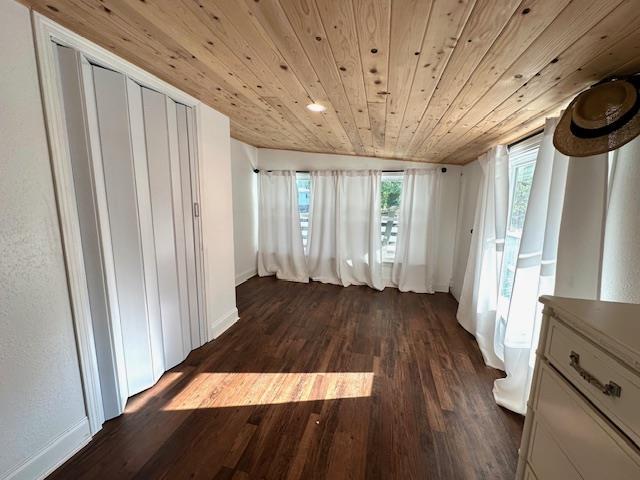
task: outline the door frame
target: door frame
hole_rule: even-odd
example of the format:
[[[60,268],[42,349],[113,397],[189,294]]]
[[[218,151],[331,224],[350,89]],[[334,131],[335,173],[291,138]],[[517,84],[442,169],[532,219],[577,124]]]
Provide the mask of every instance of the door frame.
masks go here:
[[[66,46],[78,51],[82,59],[119,72],[139,84],[167,95],[177,102],[193,108],[194,135],[200,135],[201,129],[198,123],[198,111],[203,107],[200,101],[149,73],[38,13],[31,11],[41,92],[50,153],[56,200],[61,232],[70,299],[72,309],[79,362],[86,410],[92,436],[101,429],[104,419],[100,382],[82,248],[80,228],[65,119],[54,44]],[[203,257],[201,250],[197,260],[196,272],[199,297],[205,299]],[[192,166],[196,168],[195,182],[192,186],[195,201],[200,205],[200,188],[197,170],[203,160],[197,148]],[[207,312],[203,301],[199,317],[201,337],[201,345],[207,342]],[[194,231],[200,234],[197,243],[202,249],[200,217],[193,217]]]

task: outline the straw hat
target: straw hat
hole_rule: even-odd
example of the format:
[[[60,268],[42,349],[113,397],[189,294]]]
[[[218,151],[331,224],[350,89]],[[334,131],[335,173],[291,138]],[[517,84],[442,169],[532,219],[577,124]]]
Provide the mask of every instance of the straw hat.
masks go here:
[[[640,134],[640,89],[640,76],[619,79],[608,79],[593,86],[589,89],[579,94],[570,104],[564,112],[557,125],[554,135],[554,145],[558,151],[569,156],[584,157],[607,152],[618,148],[632,140]]]

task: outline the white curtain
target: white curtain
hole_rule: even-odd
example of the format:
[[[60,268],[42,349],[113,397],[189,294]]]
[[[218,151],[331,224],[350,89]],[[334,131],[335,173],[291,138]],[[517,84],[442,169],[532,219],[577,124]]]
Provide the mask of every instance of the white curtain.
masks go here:
[[[405,170],[400,205],[397,243],[392,273],[392,282],[403,292],[410,291],[418,293],[434,293],[434,277],[437,264],[437,232],[438,210],[437,202],[440,177],[435,169],[425,169],[417,170]]]
[[[505,146],[496,146],[478,159],[482,170],[482,178],[477,201],[473,232],[457,316],[459,323],[476,338],[486,364],[495,368],[503,368],[503,362],[495,353],[494,342],[499,280],[500,276],[504,246],[508,208],[509,179],[508,170],[508,153]]]
[[[383,290],[380,227],[380,195],[381,173],[377,171],[320,171],[311,173],[312,191],[308,255],[310,276],[314,280],[346,286],[353,285],[366,285],[379,290]]]
[[[325,283],[341,284],[338,274],[337,263],[337,245],[336,224],[337,218],[336,203],[338,179],[338,172],[332,171],[311,171],[311,201],[309,223],[308,258],[309,272],[311,279]]]
[[[538,301],[539,295],[554,294],[557,254],[567,174],[568,158],[555,150],[552,141],[557,119],[547,119],[543,138],[538,154],[523,228],[510,303],[507,318],[499,318],[494,345],[496,355],[503,361],[506,378],[497,380],[494,386],[494,396],[497,403],[511,410],[524,414],[530,387],[541,318],[541,306]]]
[[[278,171],[268,172],[260,171],[259,176],[259,235],[258,258],[258,272],[260,276],[276,275],[280,279],[301,282],[308,282],[309,278],[300,227],[300,221],[298,207],[298,193],[296,183],[296,175],[294,171]]]
[[[488,365],[505,369],[506,377],[495,381],[494,394],[497,403],[516,412],[525,414],[539,336],[542,310],[538,300],[540,295],[551,294],[580,298],[640,302],[640,220],[637,212],[639,195],[637,186],[640,182],[640,139],[636,139],[615,152],[583,158],[568,158],[554,149],[552,138],[557,122],[556,118],[547,120],[541,145],[539,149],[518,253],[511,297],[506,314],[495,312],[497,292],[494,288],[496,265],[500,262],[498,253],[494,253],[492,231],[498,239],[501,232],[496,226],[501,214],[506,221],[508,213],[504,208],[495,208],[495,217],[488,206],[492,198],[491,171],[483,165],[484,180],[478,202],[471,250],[458,315],[460,322],[475,335]],[[490,352],[487,337],[493,335],[493,348]],[[495,203],[502,195],[494,194]]]

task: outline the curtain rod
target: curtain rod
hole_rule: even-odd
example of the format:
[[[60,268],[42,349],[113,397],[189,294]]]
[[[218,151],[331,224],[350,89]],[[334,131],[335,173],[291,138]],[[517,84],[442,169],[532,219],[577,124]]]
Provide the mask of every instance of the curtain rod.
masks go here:
[[[542,127],[535,130],[529,134],[507,145],[508,148],[512,148],[514,146],[531,138],[544,132],[544,127]]]
[[[404,170],[381,170],[382,173],[403,173],[406,171]],[[296,173],[311,173],[311,171],[307,170],[296,170]],[[447,169],[446,167],[442,167],[441,170],[442,173],[446,173]],[[253,169],[253,173],[258,173],[262,170],[258,169]],[[265,170],[268,172],[272,172],[274,170]]]

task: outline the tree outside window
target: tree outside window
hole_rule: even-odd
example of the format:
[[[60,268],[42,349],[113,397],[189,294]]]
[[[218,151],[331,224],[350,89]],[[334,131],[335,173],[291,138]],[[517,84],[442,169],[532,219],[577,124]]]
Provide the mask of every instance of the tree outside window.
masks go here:
[[[400,201],[402,190],[403,177],[400,173],[396,175],[383,175],[381,185],[381,234],[382,256],[383,262],[393,262],[395,257],[396,243],[397,239]]]

